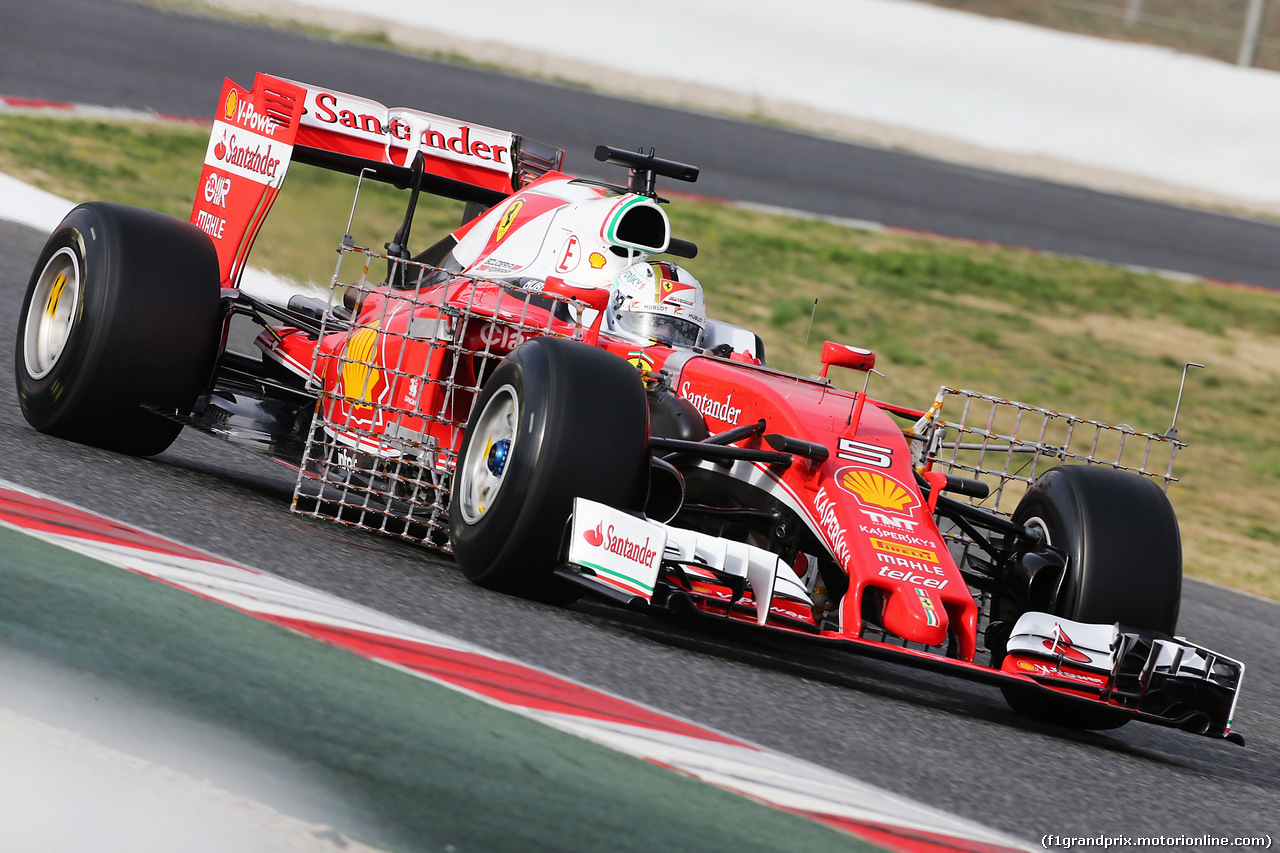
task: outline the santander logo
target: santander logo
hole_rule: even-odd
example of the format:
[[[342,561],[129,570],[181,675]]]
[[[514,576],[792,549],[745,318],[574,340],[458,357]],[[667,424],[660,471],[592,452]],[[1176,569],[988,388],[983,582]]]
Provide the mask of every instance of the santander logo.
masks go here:
[[[320,91],[315,93],[311,101],[310,122],[345,128],[356,135],[382,138],[388,136],[399,143],[411,143],[416,128],[404,113],[387,113],[385,107],[338,93]],[[417,142],[420,147],[435,149],[465,158],[505,166],[510,162],[509,141],[498,145],[502,137],[494,132],[436,117],[430,117],[430,124],[419,131]]]
[[[223,139],[216,143],[213,150],[217,159],[228,164],[268,178],[275,178],[281,162],[280,158],[272,156],[273,144],[266,145],[264,152],[262,144],[255,144],[253,148],[237,144],[237,134],[231,133],[229,139],[224,131]]]
[[[583,535],[585,540],[594,547],[604,547],[606,551],[627,560],[649,567],[657,555],[656,551],[650,547],[650,541],[648,537],[641,543],[615,534],[615,526],[610,524],[606,532],[603,528],[603,522],[600,522],[595,529],[585,531]]]
[[[693,392],[691,382],[687,381],[681,385],[680,395],[689,400],[702,415],[720,420],[736,426],[743,409],[732,406],[732,394],[728,394],[723,401],[717,400],[709,394],[701,394]]]

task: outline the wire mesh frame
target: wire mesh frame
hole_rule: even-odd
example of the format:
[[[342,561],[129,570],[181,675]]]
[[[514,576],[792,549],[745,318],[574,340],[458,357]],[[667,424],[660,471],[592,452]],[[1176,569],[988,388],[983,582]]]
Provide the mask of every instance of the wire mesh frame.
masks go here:
[[[1164,490],[1179,479],[1172,475],[1177,453],[1187,445],[1171,436],[1140,432],[1127,425],[1112,425],[986,394],[943,386],[929,412],[912,430],[913,438],[926,446],[924,457],[933,469],[985,480],[992,491],[987,500],[967,499],[968,504],[993,504],[987,508],[1007,517],[1033,481],[1051,467],[1067,463],[1103,465],[1145,476],[1159,482]],[[979,609],[975,663],[989,664],[991,652],[986,643],[986,631],[991,622],[992,594],[971,584],[968,589]],[[939,528],[957,566],[967,567],[974,541],[953,525],[939,518]],[[931,647],[902,638],[876,625],[865,625],[860,636],[912,650],[947,655],[949,643]],[[950,420],[940,415],[949,397],[958,397],[964,400],[959,416]]]
[[[1145,476],[1157,481],[1165,492],[1178,478],[1172,475],[1177,454],[1186,444],[1169,435],[1140,432],[1125,424],[1114,425],[969,390],[942,386],[932,408],[915,431],[919,439],[929,444],[925,458],[932,468],[983,480],[990,488],[989,498],[967,500],[972,504],[982,504],[1007,517],[1028,486],[1048,468],[1061,464],[1099,464]],[[962,409],[955,418],[940,415],[949,396],[962,399]]]
[[[915,438],[928,446],[923,458],[935,469],[985,481],[991,491],[986,499],[967,498],[968,504],[981,506],[1008,517],[1033,481],[1050,468],[1063,464],[1103,465],[1153,479],[1165,490],[1179,479],[1172,474],[1178,452],[1187,445],[1169,435],[1140,432],[1125,424],[1113,425],[965,389],[942,386],[929,413],[915,426]],[[956,526],[941,521],[939,527],[958,567],[970,566],[970,552],[978,546]],[[973,590],[981,608],[983,621],[989,621],[990,597]],[[953,417],[941,416],[949,398],[962,400],[960,411]]]
[[[582,317],[582,303],[555,294],[517,291],[490,280],[448,272],[427,264],[392,258],[375,250],[341,244],[320,336],[345,335],[327,357],[316,346],[307,387],[318,397],[290,508],[293,512],[403,538],[449,553],[448,504],[458,453],[471,405],[493,367],[518,340],[543,336],[583,338],[583,327],[575,323],[572,335],[552,327],[552,311],[532,311],[536,301],[550,300],[577,308],[574,317]],[[377,290],[386,295],[377,317],[362,316],[360,325],[345,323],[333,313],[347,291],[354,292],[360,305]],[[369,279],[374,262],[394,264],[389,280],[415,283],[402,289],[384,290],[385,281]],[[497,302],[478,313],[474,308],[479,286],[488,285]],[[359,259],[359,277],[344,285],[343,266]],[[338,376],[340,380],[326,383],[325,374]]]

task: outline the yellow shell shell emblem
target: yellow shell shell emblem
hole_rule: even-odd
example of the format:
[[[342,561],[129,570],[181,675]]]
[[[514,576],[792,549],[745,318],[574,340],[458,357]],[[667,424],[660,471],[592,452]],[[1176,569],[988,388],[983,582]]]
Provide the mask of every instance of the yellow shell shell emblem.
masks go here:
[[[866,505],[878,507],[901,513],[910,505],[914,503],[914,498],[910,492],[898,483],[878,473],[863,470],[849,469],[840,477],[840,484],[846,489],[854,494]]]
[[[234,117],[238,104],[238,97],[235,89],[231,89],[225,102],[224,109],[225,116],[229,121]]]
[[[342,371],[344,394],[348,398],[366,405],[372,405],[373,391],[380,378],[380,372],[373,366],[372,361],[378,338],[377,329],[370,327],[362,327],[350,336],[346,346]]]

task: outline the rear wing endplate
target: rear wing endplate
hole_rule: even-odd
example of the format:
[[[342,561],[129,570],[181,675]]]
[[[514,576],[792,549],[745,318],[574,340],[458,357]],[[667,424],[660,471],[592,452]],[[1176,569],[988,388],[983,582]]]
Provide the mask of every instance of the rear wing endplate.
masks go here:
[[[368,177],[406,189],[414,183],[414,160],[421,159],[422,168],[417,184],[425,192],[489,207],[547,172],[560,169],[565,151],[512,133],[412,109],[390,108],[371,100],[296,81],[259,74],[250,90],[225,79],[190,220],[212,238],[218,253],[223,287],[236,287],[255,238],[282,185],[291,161]]]

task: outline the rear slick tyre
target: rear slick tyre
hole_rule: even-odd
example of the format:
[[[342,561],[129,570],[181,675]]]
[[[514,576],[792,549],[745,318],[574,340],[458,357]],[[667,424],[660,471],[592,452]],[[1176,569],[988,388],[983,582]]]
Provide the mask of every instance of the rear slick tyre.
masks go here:
[[[191,224],[153,211],[96,201],[73,209],[49,238],[35,266],[20,313],[15,358],[17,392],[24,416],[35,429],[57,437],[133,455],[146,456],[163,452],[180,433],[181,424],[157,414],[152,409],[187,414],[209,382],[221,340],[222,322],[220,279],[217,254],[208,236]]]
[[[1015,523],[1042,528],[1050,545],[1067,555],[1067,566],[1053,614],[1084,623],[1113,624],[1173,635],[1179,615],[1182,577],[1180,535],[1174,510],[1160,487],[1147,477],[1111,468],[1075,465],[1052,468],[1034,482],[1013,513]],[[1016,711],[1054,724],[1081,729],[1115,729],[1125,724],[1129,717],[1102,707],[1092,708],[1031,691],[1006,688],[1003,695]]]
[[[474,405],[460,452],[450,504],[450,531],[455,559],[466,578],[482,586],[547,602],[566,603],[578,597],[580,588],[552,575],[560,560],[562,542],[576,496],[630,511],[642,510],[648,490],[648,409],[642,381],[633,366],[606,351],[564,339],[536,338],[515,349],[491,376]]]

